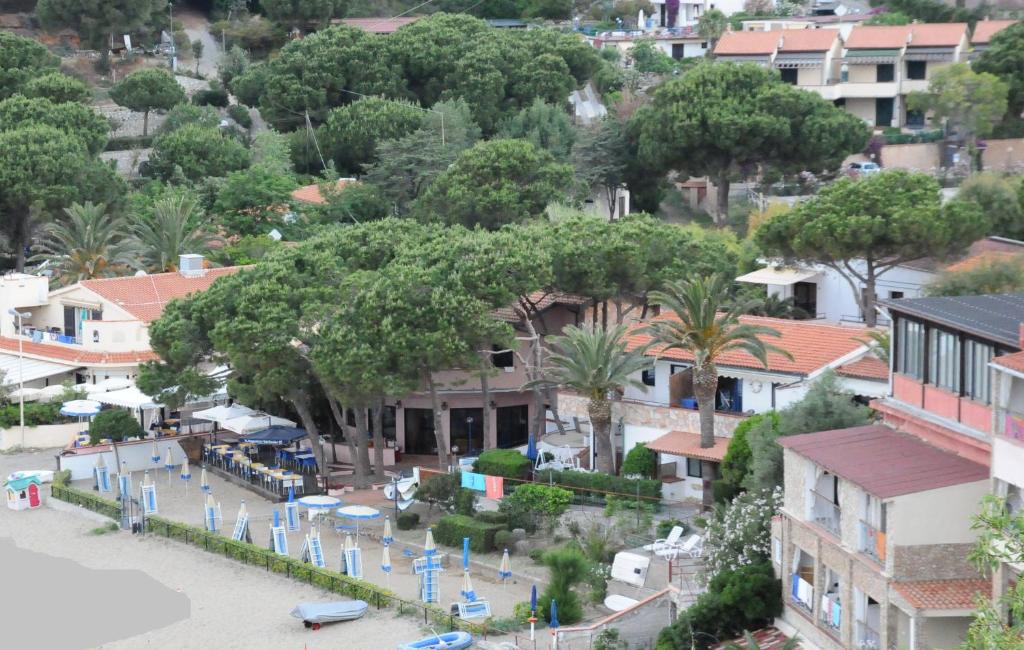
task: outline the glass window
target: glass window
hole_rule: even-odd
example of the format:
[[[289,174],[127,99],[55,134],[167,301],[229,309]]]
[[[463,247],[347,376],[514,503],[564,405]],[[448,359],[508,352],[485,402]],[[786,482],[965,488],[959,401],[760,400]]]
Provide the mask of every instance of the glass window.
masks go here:
[[[687,477],[702,478],[702,463],[700,459],[692,458],[687,458],[686,462],[687,466]]]
[[[876,78],[876,82],[890,82],[894,80],[895,64],[878,64],[876,70],[877,75]]]
[[[897,363],[897,371],[919,380],[924,378],[923,368],[925,340],[923,324],[904,318],[899,318],[897,328],[897,340],[896,345],[898,350]]]
[[[907,61],[907,78],[911,80],[924,80],[926,77],[926,71],[927,63],[924,61]]]
[[[652,387],[656,385],[656,377],[654,369],[642,370],[641,380],[644,385]]]
[[[781,79],[784,82],[794,85],[798,84],[798,70],[795,68],[785,68],[779,70]]]
[[[496,345],[492,347],[493,354],[491,356],[491,360],[494,367],[499,368],[510,368],[514,367],[514,354],[512,350],[500,348],[500,347]]]
[[[960,388],[960,341],[956,334],[933,327],[930,331],[929,344],[929,363],[928,382],[937,386],[959,394]]]
[[[991,384],[990,386],[991,372],[988,366],[994,354],[993,346],[971,340],[966,340],[964,354],[964,394],[972,399],[986,404],[990,402]]]

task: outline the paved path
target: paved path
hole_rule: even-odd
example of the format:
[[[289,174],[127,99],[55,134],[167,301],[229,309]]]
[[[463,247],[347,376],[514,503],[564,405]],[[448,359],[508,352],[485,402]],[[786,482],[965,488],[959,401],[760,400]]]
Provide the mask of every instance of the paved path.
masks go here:
[[[217,74],[217,65],[222,54],[219,41],[212,36],[209,31],[209,21],[205,15],[190,9],[175,10],[175,19],[180,20],[184,26],[185,31],[191,41],[200,40],[203,44],[203,50],[199,65],[199,72],[209,79],[215,78]],[[189,63],[189,68],[196,69],[194,60]]]

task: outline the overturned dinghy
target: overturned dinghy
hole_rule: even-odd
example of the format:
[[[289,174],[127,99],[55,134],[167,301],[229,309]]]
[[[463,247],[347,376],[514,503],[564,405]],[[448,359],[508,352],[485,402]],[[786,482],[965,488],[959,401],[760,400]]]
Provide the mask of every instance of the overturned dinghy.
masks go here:
[[[357,619],[363,616],[368,608],[368,604],[360,599],[352,601],[338,601],[326,603],[303,603],[298,605],[291,611],[291,615],[302,620],[307,628],[318,630],[323,623],[339,622]]]
[[[463,631],[457,631],[444,634],[436,635],[432,635],[416,641],[398,646],[397,650],[460,650],[471,647],[474,642],[471,635]]]

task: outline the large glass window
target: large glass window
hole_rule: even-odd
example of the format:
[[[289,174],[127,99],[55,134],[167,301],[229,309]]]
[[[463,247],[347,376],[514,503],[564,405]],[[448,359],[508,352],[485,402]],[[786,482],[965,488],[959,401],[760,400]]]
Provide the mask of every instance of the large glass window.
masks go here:
[[[988,366],[994,354],[993,346],[971,340],[965,342],[964,355],[964,395],[983,403],[989,403],[991,387],[990,382],[991,372]]]
[[[956,334],[933,327],[930,331],[929,344],[929,366],[928,379],[929,383],[956,393],[960,392],[960,341]]]
[[[897,328],[897,341],[896,345],[898,350],[897,363],[897,371],[919,380],[924,380],[924,356],[925,342],[924,327],[922,323],[899,317]]]

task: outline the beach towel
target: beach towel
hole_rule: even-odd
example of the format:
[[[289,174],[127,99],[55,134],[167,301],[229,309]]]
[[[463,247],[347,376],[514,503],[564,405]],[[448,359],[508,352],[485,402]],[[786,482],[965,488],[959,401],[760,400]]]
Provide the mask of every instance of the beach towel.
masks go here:
[[[473,473],[469,472],[461,472],[461,488],[472,489],[473,478],[472,480]]]
[[[481,492],[486,492],[485,481],[485,475],[471,472],[462,472],[461,486],[464,488],[470,489]]]
[[[796,574],[792,574],[791,594],[794,599],[799,599],[799,583],[800,577]]]
[[[832,604],[832,623],[833,627],[838,628],[840,627],[841,607],[837,601]]]
[[[499,476],[485,476],[485,483],[486,487],[485,494],[486,498],[491,499],[500,500],[503,496],[503,477]]]

